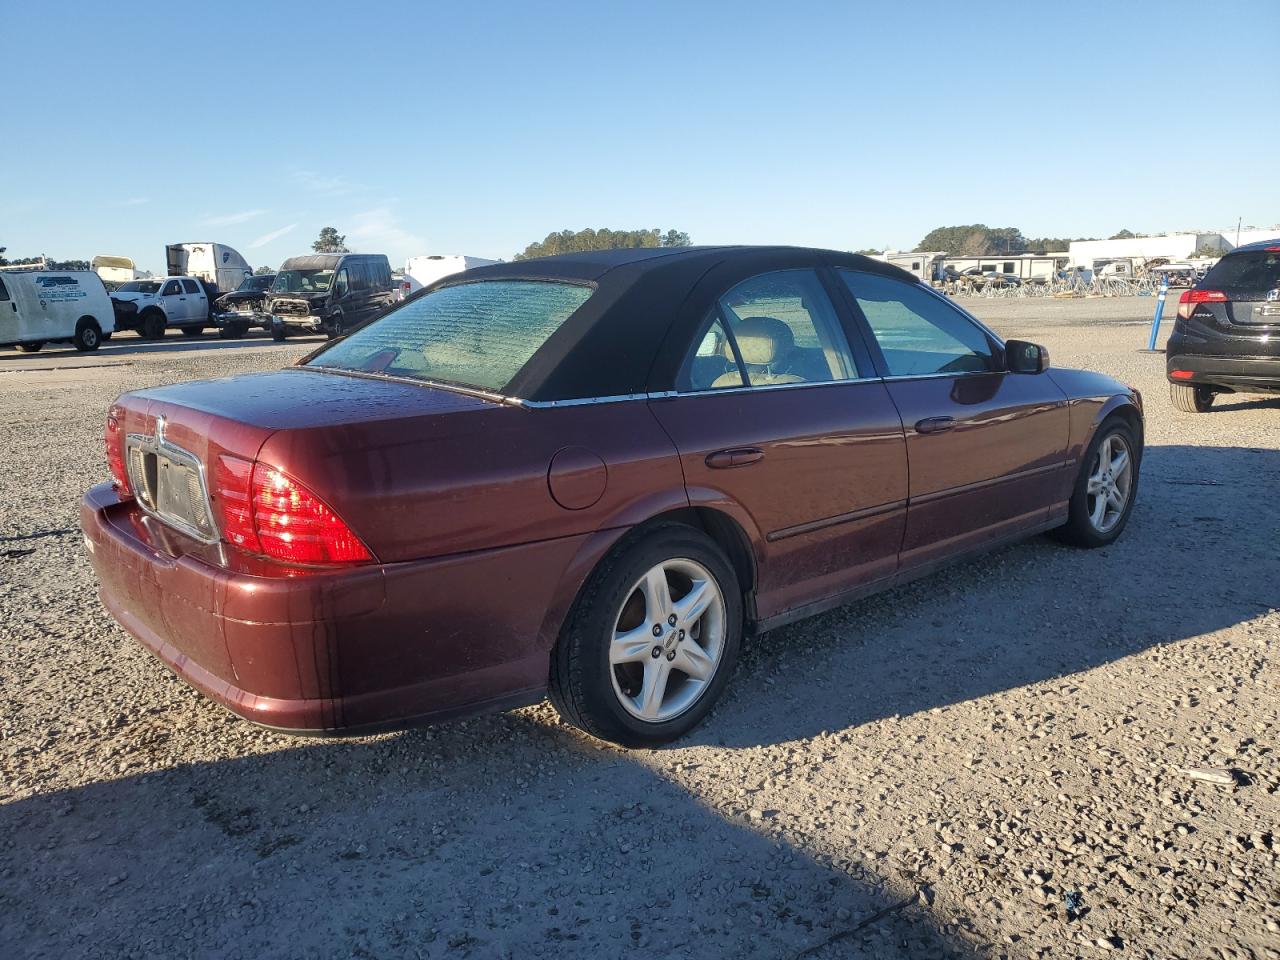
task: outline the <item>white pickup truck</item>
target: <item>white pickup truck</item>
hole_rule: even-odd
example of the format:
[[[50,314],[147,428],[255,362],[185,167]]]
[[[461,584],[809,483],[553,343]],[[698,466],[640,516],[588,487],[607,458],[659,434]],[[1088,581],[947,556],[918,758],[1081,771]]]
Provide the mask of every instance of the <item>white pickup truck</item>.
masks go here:
[[[136,328],[144,339],[158,339],[163,337],[168,327],[178,327],[187,337],[199,336],[210,323],[210,299],[205,285],[198,277],[178,276],[128,281],[121,285],[112,295],[114,300],[134,303],[137,310]]]

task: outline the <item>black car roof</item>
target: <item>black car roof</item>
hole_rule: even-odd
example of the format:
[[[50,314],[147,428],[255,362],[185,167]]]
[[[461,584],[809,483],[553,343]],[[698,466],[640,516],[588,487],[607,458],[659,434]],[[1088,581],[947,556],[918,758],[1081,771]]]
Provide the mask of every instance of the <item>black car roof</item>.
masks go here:
[[[837,266],[877,273],[915,284],[919,279],[898,267],[860,255],[820,249],[779,246],[708,246],[594,251],[489,265],[439,280],[411,299],[457,284],[500,279],[555,280],[593,285],[597,291],[552,335],[505,388],[506,393],[533,401],[552,401],[623,396],[668,389],[690,343],[717,299],[739,281],[770,271]]]
[[[1280,249],[1280,237],[1274,239],[1259,241],[1239,246],[1227,252],[1224,256],[1229,256],[1233,254],[1247,252],[1255,252]]]
[[[374,258],[386,260],[386,255],[380,254],[336,253],[323,253],[306,255],[289,258],[282,264],[280,269],[323,269],[332,267],[344,259],[365,259]]]

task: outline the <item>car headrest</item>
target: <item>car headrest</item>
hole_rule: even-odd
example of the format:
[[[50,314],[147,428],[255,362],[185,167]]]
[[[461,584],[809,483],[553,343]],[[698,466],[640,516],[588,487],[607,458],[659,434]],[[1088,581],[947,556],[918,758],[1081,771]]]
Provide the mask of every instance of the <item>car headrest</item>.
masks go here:
[[[743,319],[733,332],[744,363],[750,365],[770,365],[783,359],[794,347],[794,337],[789,326],[776,318],[764,316],[754,316]],[[727,359],[733,359],[732,347],[726,342],[724,352]]]

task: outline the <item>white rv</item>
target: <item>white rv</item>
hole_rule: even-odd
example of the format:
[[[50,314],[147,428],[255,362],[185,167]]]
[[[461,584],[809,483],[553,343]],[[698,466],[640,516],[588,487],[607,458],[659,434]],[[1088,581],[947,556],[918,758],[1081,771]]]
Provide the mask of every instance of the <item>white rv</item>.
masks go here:
[[[15,345],[24,352],[35,352],[48,342],[71,342],[80,351],[94,351],[115,330],[113,306],[101,278],[94,272],[33,271],[0,273],[0,345]]]
[[[403,299],[418,290],[440,279],[466,270],[499,262],[495,260],[463,255],[431,255],[407,258],[402,279],[398,293],[398,299]]]
[[[197,277],[216,287],[218,292],[226,293],[237,290],[245,278],[253,275],[253,270],[245,259],[235,250],[227,245],[210,242],[190,242],[166,245],[167,274],[174,277]]]

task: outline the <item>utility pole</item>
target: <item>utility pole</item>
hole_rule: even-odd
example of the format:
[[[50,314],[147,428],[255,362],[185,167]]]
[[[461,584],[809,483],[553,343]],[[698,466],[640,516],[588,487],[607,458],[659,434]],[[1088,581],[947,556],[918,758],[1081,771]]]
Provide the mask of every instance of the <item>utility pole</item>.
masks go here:
[[[1242,217],[1238,218],[1236,242],[1235,246],[1238,247],[1239,245],[1242,220]]]

